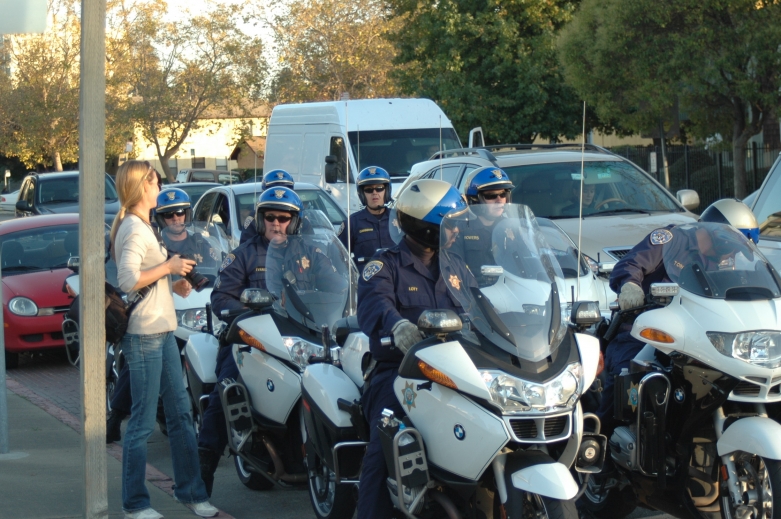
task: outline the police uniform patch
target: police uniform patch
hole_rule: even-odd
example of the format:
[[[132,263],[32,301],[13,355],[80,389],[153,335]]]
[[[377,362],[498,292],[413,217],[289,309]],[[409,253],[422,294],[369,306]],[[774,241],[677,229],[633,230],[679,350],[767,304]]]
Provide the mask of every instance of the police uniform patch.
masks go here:
[[[652,245],[662,245],[672,241],[673,235],[669,230],[665,229],[658,229],[653,231],[650,235],[650,241]]]
[[[254,218],[251,216],[247,216],[247,217],[244,222],[243,226],[245,229],[249,227],[249,225],[253,222]]]
[[[372,260],[364,267],[362,276],[363,276],[364,281],[368,281],[383,268],[384,265],[382,261],[376,260]]]
[[[221,272],[226,268],[233,262],[235,258],[234,254],[231,253],[226,256],[220,268],[219,272]]]

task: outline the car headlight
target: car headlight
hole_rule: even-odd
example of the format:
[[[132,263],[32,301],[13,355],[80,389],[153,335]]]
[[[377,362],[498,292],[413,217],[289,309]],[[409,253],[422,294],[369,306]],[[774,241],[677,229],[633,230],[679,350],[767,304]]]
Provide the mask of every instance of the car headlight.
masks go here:
[[[573,408],[579,396],[579,383],[582,369],[580,363],[572,363],[554,379],[544,384],[534,383],[511,376],[503,372],[490,370],[482,371],[481,375],[494,403],[500,407],[504,413],[535,411],[548,411],[560,408]]]
[[[23,316],[36,316],[38,312],[38,308],[35,302],[28,298],[19,296],[21,297],[14,297],[9,301],[8,306],[9,311],[16,315]]]
[[[183,327],[193,331],[200,332],[203,327],[207,325],[207,316],[205,308],[191,308],[193,309],[181,310],[176,310],[177,323]]]
[[[726,356],[738,359],[760,367],[772,369],[781,367],[781,332],[770,330],[762,330],[737,333],[705,332],[716,350]]]
[[[303,369],[308,365],[310,357],[314,355],[318,356],[322,356],[323,346],[305,340],[298,337],[283,337],[283,344],[288,351],[292,362],[293,362]]]

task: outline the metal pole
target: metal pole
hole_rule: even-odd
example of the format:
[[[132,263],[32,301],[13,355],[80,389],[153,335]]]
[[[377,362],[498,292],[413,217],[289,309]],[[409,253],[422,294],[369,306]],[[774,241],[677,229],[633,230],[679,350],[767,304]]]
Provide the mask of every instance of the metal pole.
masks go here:
[[[659,125],[661,148],[661,169],[660,171],[664,185],[669,191],[670,185],[669,174],[667,166],[666,148],[665,139],[665,135],[664,126],[662,121],[660,118]]]
[[[717,193],[718,199],[722,199],[722,165],[723,159],[722,161],[723,153],[718,151],[717,160],[717,174],[718,186]]]
[[[752,191],[757,190],[757,181],[758,159],[758,146],[755,140],[752,144],[752,157],[753,161],[752,166],[753,166],[752,185]]]
[[[689,149],[687,143],[684,146],[684,153],[685,175],[685,185],[686,189],[690,189],[690,174],[689,153]]]
[[[0,455],[9,454],[8,417],[7,402],[6,379],[6,363],[5,358],[4,329],[3,312],[0,310],[0,341]],[[2,283],[0,283],[0,300],[2,300]],[[1,258],[0,265],[2,265]]]
[[[79,137],[79,189],[85,196],[79,196],[80,225],[79,230],[80,278],[81,356],[80,365],[83,433],[82,440],[84,463],[84,517],[88,519],[106,519],[108,515],[106,452],[105,444],[106,424],[105,355],[105,305],[104,225],[105,153],[105,44],[106,0],[82,0],[81,11],[80,100]]]

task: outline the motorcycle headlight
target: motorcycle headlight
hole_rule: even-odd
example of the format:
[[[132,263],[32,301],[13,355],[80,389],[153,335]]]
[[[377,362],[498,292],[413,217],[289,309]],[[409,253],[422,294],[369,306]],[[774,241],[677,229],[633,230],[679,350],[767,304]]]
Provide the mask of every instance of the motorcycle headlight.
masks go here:
[[[581,378],[581,363],[572,363],[555,379],[543,384],[535,383],[514,377],[500,371],[482,371],[481,375],[491,396],[492,401],[496,404],[506,413],[534,411],[547,411],[563,408],[570,408],[574,406],[579,396],[579,382]]]
[[[297,337],[283,337],[283,344],[287,349],[291,359],[291,361],[298,365],[303,370],[308,364],[309,358],[314,355],[318,356],[322,355],[323,348],[322,346]]]
[[[183,327],[193,331],[200,332],[203,327],[207,325],[207,316],[205,308],[191,308],[193,309],[181,310],[176,311],[177,322]]]
[[[14,297],[9,301],[8,306],[9,311],[16,315],[23,316],[36,316],[38,312],[38,308],[35,302],[28,298],[19,296],[21,297]]]
[[[781,332],[770,330],[762,330],[737,333],[705,332],[716,350],[726,356],[741,360],[763,368],[773,369],[781,367]]]

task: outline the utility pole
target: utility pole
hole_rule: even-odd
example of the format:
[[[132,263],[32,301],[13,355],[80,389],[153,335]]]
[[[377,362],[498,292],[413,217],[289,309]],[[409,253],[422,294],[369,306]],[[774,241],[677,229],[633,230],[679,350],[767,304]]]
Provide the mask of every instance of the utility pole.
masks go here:
[[[105,443],[106,427],[105,354],[105,274],[104,225],[105,153],[105,43],[106,0],[81,0],[80,100],[79,133],[79,190],[84,196],[79,196],[80,223],[79,227],[80,283],[80,362],[83,434],[82,439],[84,466],[84,518],[89,519],[106,519],[108,515],[106,451]]]

